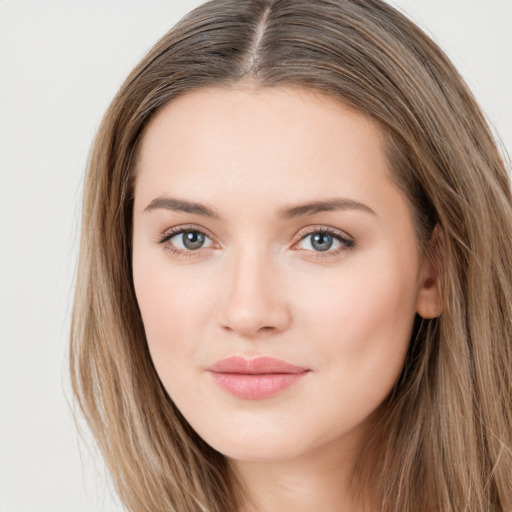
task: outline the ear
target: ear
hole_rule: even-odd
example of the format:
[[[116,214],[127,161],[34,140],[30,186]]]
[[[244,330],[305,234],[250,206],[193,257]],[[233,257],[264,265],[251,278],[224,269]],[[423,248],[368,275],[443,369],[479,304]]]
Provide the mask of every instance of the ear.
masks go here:
[[[420,285],[417,296],[416,311],[421,318],[428,319],[434,318],[441,315],[444,306],[443,301],[441,284],[443,267],[443,237],[439,225],[436,225],[427,247],[423,258],[420,279]]]

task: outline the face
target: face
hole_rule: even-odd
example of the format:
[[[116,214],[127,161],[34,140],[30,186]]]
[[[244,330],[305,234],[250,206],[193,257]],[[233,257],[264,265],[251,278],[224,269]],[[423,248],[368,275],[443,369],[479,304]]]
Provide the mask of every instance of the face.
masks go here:
[[[178,408],[198,434],[215,449],[236,460],[285,460],[338,446],[350,449],[365,431],[370,418],[389,393],[402,368],[414,319],[425,295],[426,271],[420,260],[410,213],[404,195],[392,182],[379,130],[370,120],[333,99],[299,89],[205,89],[184,95],[168,104],[152,120],[143,135],[135,189],[133,245],[133,278],[151,355],[161,381]]]

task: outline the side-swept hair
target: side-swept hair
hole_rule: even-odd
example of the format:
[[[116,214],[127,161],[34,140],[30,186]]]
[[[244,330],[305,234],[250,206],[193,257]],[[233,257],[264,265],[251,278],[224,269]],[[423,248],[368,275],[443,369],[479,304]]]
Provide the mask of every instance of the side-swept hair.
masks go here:
[[[261,88],[294,86],[326,93],[374,120],[383,133],[394,180],[409,200],[421,252],[440,262],[444,310],[440,318],[416,322],[404,371],[384,405],[386,410],[359,459],[353,477],[354,493],[375,510],[390,512],[512,512],[512,205],[510,178],[486,122],[470,91],[441,49],[406,17],[380,0],[213,0],[192,11],[153,47],[126,80],[107,111],[92,147],[85,184],[81,243],[71,337],[70,364],[74,393],[103,453],[121,499],[131,512],[199,511],[218,512],[236,511],[242,493],[223,456],[202,441],[180,414],[161,385],[150,358],[132,281],[131,248],[134,161],[143,128],[161,107],[178,96],[209,85],[226,88],[247,80]],[[432,232],[438,240],[436,255],[428,254]]]

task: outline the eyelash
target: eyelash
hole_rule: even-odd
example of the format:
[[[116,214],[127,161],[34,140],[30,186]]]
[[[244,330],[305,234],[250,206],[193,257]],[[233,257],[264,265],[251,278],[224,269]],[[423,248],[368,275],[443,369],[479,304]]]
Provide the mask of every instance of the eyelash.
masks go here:
[[[322,251],[307,250],[314,258],[327,258],[337,256],[341,253],[356,247],[356,243],[353,238],[342,232],[331,228],[318,226],[310,228],[306,231],[299,233],[299,240],[293,245],[295,246],[310,236],[317,234],[327,234],[340,243],[341,247],[333,251],[329,250],[324,252]],[[193,227],[194,226],[186,227],[180,226],[167,231],[159,238],[158,243],[165,246],[165,248],[173,254],[183,257],[195,257],[200,256],[201,248],[194,250],[182,250],[174,247],[168,243],[175,236],[188,232],[197,232],[212,240],[212,237],[207,234],[204,230]]]
[[[332,228],[319,226],[314,226],[299,233],[299,241],[294,244],[294,246],[306,239],[306,238],[315,234],[326,234],[331,236],[332,238],[340,243],[340,247],[335,250],[320,251],[308,250],[314,258],[328,258],[337,256],[346,251],[356,247],[356,243],[354,239],[343,232]]]
[[[162,237],[158,241],[158,243],[165,246],[166,250],[167,250],[173,254],[178,255],[182,257],[195,257],[200,256],[201,248],[197,250],[184,250],[178,249],[174,247],[168,243],[172,238],[180,234],[188,232],[195,232],[200,233],[211,240],[213,238],[207,234],[204,230],[196,228],[192,226],[181,226],[179,227],[173,228],[165,232]]]

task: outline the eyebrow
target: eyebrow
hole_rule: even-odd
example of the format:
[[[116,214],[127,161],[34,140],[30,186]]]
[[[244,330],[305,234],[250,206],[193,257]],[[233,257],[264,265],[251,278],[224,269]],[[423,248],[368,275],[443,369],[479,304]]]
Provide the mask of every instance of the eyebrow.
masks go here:
[[[320,201],[311,202],[283,209],[280,211],[279,216],[286,219],[290,219],[303,216],[317,214],[315,213],[343,210],[361,210],[376,215],[375,211],[368,206],[360,202],[346,198],[339,197]]]
[[[279,217],[286,219],[291,219],[323,212],[343,210],[361,210],[376,215],[373,209],[363,203],[346,198],[339,197],[320,201],[315,201],[284,208],[279,211]],[[220,219],[219,213],[213,208],[202,203],[189,201],[170,197],[157,197],[149,203],[144,212],[160,209],[190,213],[216,219]]]
[[[204,204],[170,197],[157,197],[149,203],[149,204],[144,210],[145,213],[157,209],[164,209],[174,211],[178,211],[195,214],[212,218],[219,219],[220,215],[212,208]]]

